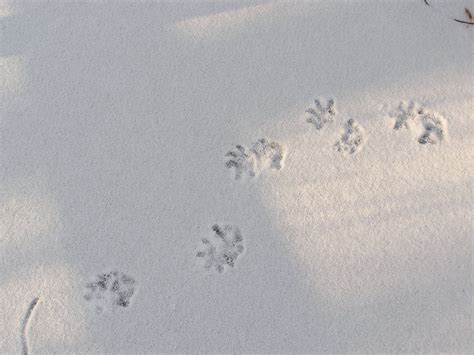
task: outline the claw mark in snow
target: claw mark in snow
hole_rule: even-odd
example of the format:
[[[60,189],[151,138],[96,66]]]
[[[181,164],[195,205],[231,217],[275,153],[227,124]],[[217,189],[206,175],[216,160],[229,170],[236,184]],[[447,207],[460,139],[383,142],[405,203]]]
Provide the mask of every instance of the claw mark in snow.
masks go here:
[[[38,303],[39,302],[39,298],[34,298],[30,304],[23,320],[21,326],[21,335],[22,351],[22,355],[27,355],[28,353],[28,349],[27,334],[26,334],[29,321],[34,309]]]

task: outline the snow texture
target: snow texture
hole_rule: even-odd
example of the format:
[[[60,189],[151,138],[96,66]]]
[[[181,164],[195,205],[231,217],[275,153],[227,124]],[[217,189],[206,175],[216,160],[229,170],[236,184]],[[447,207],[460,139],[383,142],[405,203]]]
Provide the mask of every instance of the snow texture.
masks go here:
[[[468,20],[467,9],[474,13],[473,0],[351,1],[238,1],[0,2],[0,173],[0,353],[335,353],[469,353],[472,348],[472,259],[473,143],[472,26],[454,19]]]

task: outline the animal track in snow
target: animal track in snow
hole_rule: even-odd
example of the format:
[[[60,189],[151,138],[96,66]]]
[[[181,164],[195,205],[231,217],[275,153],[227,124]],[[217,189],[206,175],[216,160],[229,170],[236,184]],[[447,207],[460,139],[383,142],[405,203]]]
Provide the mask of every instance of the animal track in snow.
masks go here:
[[[269,142],[264,138],[257,140],[253,145],[251,150],[257,159],[257,162],[261,165],[269,165],[269,168],[278,170],[282,168],[283,150],[279,143],[273,142]]]
[[[398,112],[395,113],[395,123],[393,128],[396,130],[403,128],[409,129],[411,124],[413,124],[418,117],[424,113],[424,109],[418,102],[414,101],[407,102],[400,102],[398,109]]]
[[[447,130],[446,120],[439,114],[427,109],[415,101],[407,102],[401,102],[399,105],[398,110],[393,116],[395,119],[394,129],[398,130],[402,128],[406,128],[412,131],[416,134],[418,143],[423,144],[434,144],[439,143],[446,138]]]
[[[226,266],[233,268],[238,258],[244,251],[243,238],[238,228],[232,226],[226,225],[222,228],[216,224],[211,227],[214,233],[214,238],[210,240],[206,238],[201,239],[206,249],[197,252],[196,256],[204,259],[204,268],[209,269],[213,266],[218,273],[224,272]]]
[[[235,179],[237,180],[241,178],[244,174],[248,174],[251,177],[255,176],[254,165],[254,160],[250,151],[249,153],[246,148],[240,145],[236,145],[235,149],[229,151],[225,156],[230,158],[226,162],[226,167],[230,169],[231,168],[235,168]]]
[[[235,168],[235,179],[237,180],[241,179],[243,175],[247,175],[252,178],[265,169],[271,169],[280,170],[282,167],[282,163],[284,155],[282,146],[278,143],[273,141],[269,141],[265,138],[261,138],[248,149],[241,145],[236,145],[235,149],[229,151],[226,155],[228,158],[225,165],[228,169]]]
[[[446,133],[446,124],[444,118],[438,114],[429,112],[422,115],[421,119],[421,123],[424,130],[422,134],[418,137],[418,141],[420,144],[424,144],[428,143],[433,144],[439,143],[445,139]]]
[[[362,126],[353,119],[349,119],[344,126],[344,131],[339,141],[336,142],[335,147],[338,152],[344,153],[351,154],[355,153],[361,149],[365,141],[365,134]]]
[[[332,98],[327,101],[326,105],[323,106],[320,100],[316,99],[314,108],[310,108],[305,112],[310,114],[310,118],[307,118],[307,122],[313,124],[317,130],[321,130],[327,123],[334,121],[336,114],[335,102]]]
[[[90,291],[83,297],[88,301],[92,302],[96,306],[96,310],[100,313],[110,307],[121,307],[126,308],[130,305],[131,299],[135,292],[135,287],[136,281],[131,277],[115,270],[113,271],[97,275],[95,281],[88,283],[85,287]]]

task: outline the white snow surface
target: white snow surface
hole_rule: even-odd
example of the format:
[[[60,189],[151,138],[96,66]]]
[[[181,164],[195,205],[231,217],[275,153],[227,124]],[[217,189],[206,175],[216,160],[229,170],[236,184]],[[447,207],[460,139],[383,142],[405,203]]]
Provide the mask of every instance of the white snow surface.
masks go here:
[[[452,19],[468,20],[466,8],[474,12],[473,0],[353,1],[270,1],[1,2],[0,7],[0,160],[0,353],[19,353],[23,347],[32,353],[259,352],[267,353],[428,352],[467,353],[472,349],[473,123],[473,26]],[[29,306],[36,297],[40,299],[27,317]]]

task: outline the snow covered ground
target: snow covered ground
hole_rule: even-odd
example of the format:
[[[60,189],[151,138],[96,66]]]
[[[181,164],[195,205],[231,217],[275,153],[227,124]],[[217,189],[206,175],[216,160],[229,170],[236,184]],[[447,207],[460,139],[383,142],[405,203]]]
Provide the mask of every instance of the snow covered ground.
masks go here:
[[[470,22],[469,13],[474,11],[473,0],[422,0],[400,1],[353,1],[79,2],[1,2],[0,9],[1,36],[0,47],[1,157],[0,215],[0,353],[142,352],[435,352],[468,353],[472,346],[472,223],[474,130],[473,119],[473,26],[455,20]]]

